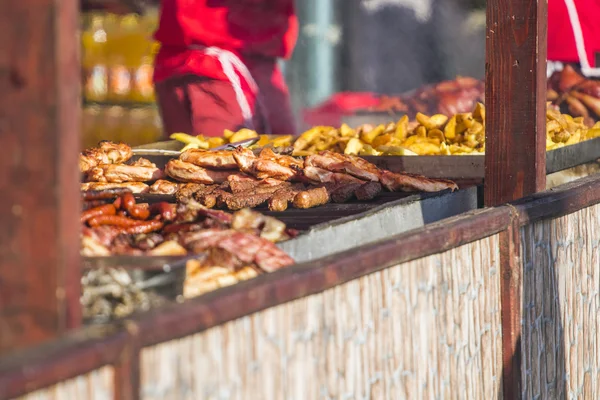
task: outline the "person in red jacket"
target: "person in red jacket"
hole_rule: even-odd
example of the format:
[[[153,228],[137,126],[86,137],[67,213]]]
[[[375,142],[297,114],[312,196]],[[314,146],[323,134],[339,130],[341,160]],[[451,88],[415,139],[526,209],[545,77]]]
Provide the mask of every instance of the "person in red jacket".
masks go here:
[[[262,133],[283,134],[295,134],[295,124],[291,109],[288,89],[277,59],[291,57],[298,35],[298,24],[293,0],[162,0],[159,26],[154,36],[161,46],[155,60],[154,79],[158,103],[167,135],[179,132],[197,135],[222,136],[224,129],[235,130],[245,127]]]
[[[596,56],[600,49],[600,0],[548,0],[548,21],[547,54],[549,70],[549,74],[555,69],[560,69],[562,63],[568,63],[579,64],[583,74],[589,76],[600,76],[600,65],[596,65]]]

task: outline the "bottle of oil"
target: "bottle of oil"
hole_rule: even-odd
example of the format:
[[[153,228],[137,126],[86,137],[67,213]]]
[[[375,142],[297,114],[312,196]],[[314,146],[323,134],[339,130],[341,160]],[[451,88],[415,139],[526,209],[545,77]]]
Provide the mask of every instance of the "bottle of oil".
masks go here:
[[[153,74],[153,44],[152,35],[155,28],[155,23],[151,14],[142,18],[139,23],[136,37],[137,49],[141,50],[136,55],[136,59],[132,59],[132,74],[133,78],[132,101],[139,103],[150,103],[154,102],[154,91],[152,78]]]
[[[90,14],[89,24],[83,31],[81,37],[83,50],[82,48],[83,97],[88,101],[95,102],[101,102],[107,100],[108,88],[107,49],[107,35],[104,24],[106,17],[102,14]]]
[[[110,16],[112,17],[107,27],[107,45],[108,51],[109,81],[108,100],[112,103],[118,104],[128,102],[131,90],[131,76],[130,71],[127,65],[128,59],[128,53],[132,47],[130,41],[130,32],[137,23],[137,18],[133,15],[128,15],[123,17]]]

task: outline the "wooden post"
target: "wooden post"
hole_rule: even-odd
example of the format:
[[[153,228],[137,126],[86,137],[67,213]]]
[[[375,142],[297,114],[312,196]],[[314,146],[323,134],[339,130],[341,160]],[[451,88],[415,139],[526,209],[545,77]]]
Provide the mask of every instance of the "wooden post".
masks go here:
[[[80,323],[79,216],[80,212],[79,177],[77,156],[80,144],[80,75],[78,26],[79,22],[78,0],[11,0],[0,2],[0,30],[3,36],[0,51],[0,211],[0,354],[53,338]]]
[[[545,189],[545,167],[546,83],[547,0],[487,0],[486,74],[486,143],[484,201],[487,206],[496,206]]]

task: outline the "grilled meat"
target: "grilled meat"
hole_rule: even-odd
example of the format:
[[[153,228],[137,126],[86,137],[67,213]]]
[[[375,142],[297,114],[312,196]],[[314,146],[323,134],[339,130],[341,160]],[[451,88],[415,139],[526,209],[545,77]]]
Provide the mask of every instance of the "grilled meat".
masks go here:
[[[251,150],[240,147],[237,147],[233,152],[236,161],[240,170],[243,172],[261,179],[270,178],[280,179],[285,181],[290,180],[297,176],[296,170],[291,167],[283,166],[276,161],[255,156]]]
[[[227,171],[219,171],[209,170],[199,166],[176,159],[168,161],[165,167],[166,174],[172,178],[181,182],[211,184],[218,183],[222,183],[227,180],[227,176],[231,173]]]
[[[153,185],[151,185],[149,189],[149,193],[153,194],[157,194],[172,195],[178,192],[180,185],[181,184],[161,179],[156,181]]]
[[[149,188],[147,184],[140,182],[109,183],[105,182],[90,182],[86,183],[81,183],[81,191],[98,191],[116,189],[126,189],[134,193],[144,193],[148,192]]]
[[[287,210],[289,202],[293,201],[293,200],[298,193],[305,190],[305,186],[302,184],[294,184],[296,185],[284,187],[277,190],[271,197],[268,202],[268,206],[269,210],[273,211],[277,211],[281,212]]]
[[[82,173],[86,173],[92,168],[102,164],[113,164],[124,163],[132,157],[132,151],[131,147],[123,143],[115,143],[108,141],[101,141],[97,147],[85,150],[80,154],[79,165],[80,170]]]
[[[355,194],[357,199],[361,201],[368,201],[373,199],[379,195],[383,191],[382,185],[378,182],[369,182],[365,183],[355,190],[354,194]]]
[[[92,168],[88,172],[88,180],[96,182],[122,183],[127,182],[140,182],[151,181],[161,179],[164,175],[163,171],[148,160],[141,158],[131,165],[121,164],[102,164]]]
[[[224,169],[226,170],[237,169],[237,164],[232,152],[224,150],[222,151],[210,151],[195,149],[191,149],[182,153],[179,158],[182,161],[187,162],[202,167],[216,169]]]
[[[294,197],[293,204],[294,207],[304,209],[316,207],[328,203],[330,200],[330,196],[327,188],[323,187],[316,187],[318,188],[309,189],[305,191],[300,192]]]
[[[436,192],[448,189],[455,190],[459,187],[452,181],[440,179],[431,179],[417,175],[394,173],[389,171],[383,170],[380,176],[380,182],[386,189],[393,192],[398,191],[413,191]]]

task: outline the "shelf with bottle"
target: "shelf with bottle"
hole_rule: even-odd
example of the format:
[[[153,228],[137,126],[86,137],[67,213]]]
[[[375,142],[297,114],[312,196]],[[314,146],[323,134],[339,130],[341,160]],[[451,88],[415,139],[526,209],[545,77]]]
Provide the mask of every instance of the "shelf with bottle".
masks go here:
[[[158,49],[158,44],[151,38],[157,24],[157,10],[151,10],[146,15],[140,16],[133,14],[121,16],[104,13],[87,13],[82,20],[82,85],[84,102],[91,103],[118,104],[154,104],[154,90],[152,81],[154,57]]]
[[[163,133],[162,125],[159,113],[156,107],[140,107],[132,108],[114,105],[91,105],[83,108],[82,119],[82,147],[83,149],[95,146],[101,140],[121,141],[134,146],[155,142],[161,140]]]

